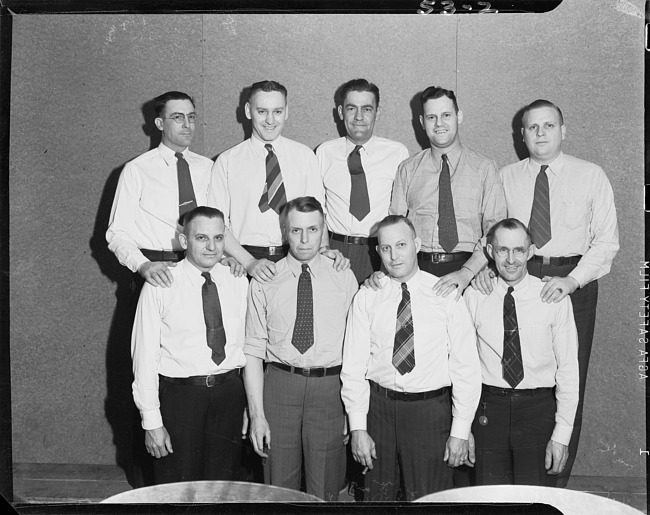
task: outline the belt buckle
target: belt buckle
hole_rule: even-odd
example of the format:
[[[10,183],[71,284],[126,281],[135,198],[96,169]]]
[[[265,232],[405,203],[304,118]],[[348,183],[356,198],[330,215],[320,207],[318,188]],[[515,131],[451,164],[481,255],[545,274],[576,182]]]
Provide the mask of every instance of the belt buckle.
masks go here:
[[[442,262],[440,261],[440,257],[441,257],[439,253],[434,252],[431,254],[432,262],[437,263]]]
[[[302,375],[306,377],[309,377],[310,375],[310,369],[308,368],[302,368],[301,371]]]
[[[213,387],[215,385],[214,381],[211,385],[210,382],[210,375],[206,375],[205,378],[205,386],[209,388]]]
[[[540,256],[542,257],[542,261],[544,265],[550,265],[551,263],[551,258],[548,256]]]

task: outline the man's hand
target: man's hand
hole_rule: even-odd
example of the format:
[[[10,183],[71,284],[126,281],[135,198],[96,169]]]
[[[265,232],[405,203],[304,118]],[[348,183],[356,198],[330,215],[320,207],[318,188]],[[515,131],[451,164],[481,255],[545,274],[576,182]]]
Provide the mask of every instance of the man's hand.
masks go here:
[[[146,282],[154,286],[170,287],[173,281],[173,277],[169,267],[173,267],[177,264],[173,262],[155,262],[147,261],[138,267],[138,273],[144,278]]]
[[[244,408],[242,424],[241,435],[242,440],[244,440],[248,434],[249,420],[248,411],[248,407]]]
[[[468,286],[473,277],[473,273],[467,268],[464,267],[459,270],[448,274],[440,278],[433,287],[433,291],[438,295],[442,295],[443,299],[455,290],[456,290],[455,300],[457,301],[461,296],[466,287]]]
[[[253,260],[248,266],[246,270],[249,275],[261,283],[266,283],[273,280],[277,272],[275,264],[271,261],[263,258]]]
[[[546,447],[545,456],[545,467],[548,475],[556,475],[562,472],[565,467],[569,454],[568,446],[559,443],[550,439]]]
[[[151,430],[145,430],[145,446],[148,453],[157,458],[164,457],[173,452],[170,436],[164,426]]]
[[[375,291],[382,288],[380,281],[384,276],[385,278],[385,273],[381,271],[376,271],[371,274],[362,284],[365,288],[370,288]]]
[[[572,293],[578,288],[579,284],[574,278],[569,276],[565,277],[557,277],[545,276],[541,279],[545,284],[540,294],[542,301],[547,303],[558,302],[568,295]]]
[[[488,268],[485,268],[478,273],[471,282],[472,288],[479,291],[483,294],[488,295],[493,291],[494,285],[494,279],[497,277],[494,271]]]
[[[468,451],[469,447],[468,440],[461,439],[450,436],[447,441],[443,460],[447,462],[448,466],[452,467],[456,467],[466,462],[468,458]]]
[[[340,272],[346,270],[350,268],[350,260],[346,257],[337,249],[324,248],[320,253],[322,255],[334,261],[333,265],[336,270]]]
[[[476,461],[476,451],[475,440],[472,432],[470,431],[469,435],[468,444],[468,459],[462,463],[473,468]]]
[[[250,419],[250,439],[253,445],[255,452],[260,456],[264,458],[268,458],[267,450],[270,450],[271,434],[268,423],[264,417],[254,417]]]
[[[231,275],[236,276],[234,277],[239,277],[243,276],[246,272],[245,268],[234,258],[232,257],[223,256],[220,262],[223,266],[229,266]]]
[[[369,469],[373,469],[373,459],[377,459],[375,444],[372,438],[371,438],[366,430],[353,430],[351,433],[351,448],[352,454],[356,462]]]

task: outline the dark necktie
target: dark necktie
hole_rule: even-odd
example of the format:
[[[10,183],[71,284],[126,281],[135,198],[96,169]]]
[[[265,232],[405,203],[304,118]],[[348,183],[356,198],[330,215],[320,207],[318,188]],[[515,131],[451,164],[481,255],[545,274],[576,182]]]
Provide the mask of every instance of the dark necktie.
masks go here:
[[[292,343],[302,355],[314,344],[313,319],[313,296],[311,278],[308,264],[302,264],[302,271],[299,277],[297,292],[297,306],[296,319],[293,332]]]
[[[509,383],[513,389],[522,381],[524,374],[522,357],[515,302],[514,298],[512,295],[513,287],[509,287],[504,298],[503,313],[504,337],[504,342],[502,362],[502,367],[503,379]]]
[[[351,177],[351,184],[350,203],[349,210],[352,215],[360,221],[364,219],[370,211],[370,207],[366,177],[361,161],[360,151],[363,147],[357,144],[354,149],[349,155],[347,160],[349,172]]]
[[[443,249],[448,253],[452,252],[458,242],[458,236],[454,206],[450,180],[450,171],[447,157],[444,153],[442,156],[442,166],[439,179],[438,219],[438,236],[439,242]]]
[[[398,307],[397,316],[392,363],[399,373],[403,375],[412,371],[415,365],[413,322],[411,311],[410,295],[406,283],[401,283],[402,298]]]
[[[202,287],[202,294],[204,318],[206,327],[206,334],[208,346],[212,349],[212,359],[218,366],[225,358],[225,351],[226,337],[223,323],[221,307],[217,289],[215,284],[212,280],[209,272],[203,272],[201,275],[205,278],[205,282]]]
[[[548,177],[546,173],[547,165],[542,165],[536,179],[535,185],[534,196],[529,225],[533,243],[539,248],[543,247],[551,238],[550,205],[549,188]]]
[[[176,152],[175,156],[177,159],[177,172],[179,195],[179,218],[182,224],[182,216],[187,212],[197,207],[195,195],[190,174],[189,166],[182,153]]]
[[[266,212],[270,208],[279,214],[282,207],[287,201],[279,163],[276,155],[271,144],[265,144],[265,148],[268,152],[266,158],[266,181],[262,195],[258,204],[259,208],[262,213]]]

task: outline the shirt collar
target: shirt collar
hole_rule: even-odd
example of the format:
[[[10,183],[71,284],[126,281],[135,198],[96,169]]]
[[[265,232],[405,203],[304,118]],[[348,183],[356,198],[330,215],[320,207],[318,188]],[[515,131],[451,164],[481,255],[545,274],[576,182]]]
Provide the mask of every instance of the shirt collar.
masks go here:
[[[531,282],[530,274],[526,273],[524,277],[518,284],[514,286],[513,294],[518,294],[520,295],[527,291],[530,288]],[[499,287],[503,290],[504,296],[510,286],[499,276],[497,283]]]
[[[273,148],[275,154],[282,153],[283,141],[283,137],[279,136],[275,141],[269,142],[262,141],[252,135],[249,139],[252,150],[254,154],[258,157],[265,157],[268,153],[265,147],[266,144],[271,144]]]
[[[548,164],[547,173],[550,173],[557,177],[561,174],[565,160],[563,152],[559,152],[561,153],[552,162]],[[531,178],[535,178],[539,172],[542,165],[539,164],[529,157],[528,160],[528,172]]]
[[[459,139],[456,144],[450,149],[445,149],[444,152],[432,146],[431,149],[431,155],[434,162],[441,170],[442,162],[442,155],[446,153],[450,167],[450,175],[454,173],[458,165],[463,148]]]
[[[363,148],[362,152],[365,152],[371,158],[373,153],[375,149],[377,144],[376,142],[376,138],[373,134],[369,140],[364,144],[362,146]],[[345,138],[345,152],[346,158],[353,151],[356,146],[356,144],[351,141],[346,135]]]
[[[175,165],[177,161],[175,154],[176,152],[165,145],[161,142],[158,148],[160,154],[165,161],[167,165]],[[188,151],[189,153],[189,148],[185,148],[182,153],[184,157],[187,157]]]
[[[289,252],[286,257],[287,264],[294,277],[298,277],[302,272],[302,263],[299,261]],[[321,254],[315,254],[317,255],[308,262],[309,270],[312,276],[317,277],[323,265],[321,260],[322,260]]]
[[[413,293],[418,290],[422,281],[422,272],[419,268],[416,272],[406,283],[409,293]],[[390,283],[394,289],[401,291],[401,282],[390,278]]]

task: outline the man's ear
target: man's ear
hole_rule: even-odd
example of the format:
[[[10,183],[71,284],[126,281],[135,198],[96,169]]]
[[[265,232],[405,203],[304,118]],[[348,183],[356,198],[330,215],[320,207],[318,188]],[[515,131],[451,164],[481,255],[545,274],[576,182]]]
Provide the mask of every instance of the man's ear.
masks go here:
[[[420,237],[415,237],[414,240],[415,243],[416,253],[420,251],[421,247],[421,243],[422,241]]]
[[[245,107],[245,114],[247,119],[251,120],[251,110],[250,103],[248,102],[246,102]]]
[[[535,253],[536,248],[535,244],[531,244],[528,249],[528,253],[526,257],[526,261],[530,260],[534,255]]]
[[[185,251],[187,248],[187,238],[185,234],[184,233],[180,233],[179,236],[179,241],[181,245],[181,246]]]
[[[163,131],[163,122],[162,118],[158,117],[156,117],[154,121],[155,125],[158,129],[158,130]]]
[[[457,114],[458,123],[459,125],[462,124],[464,118],[463,111],[461,110],[459,110]]]

